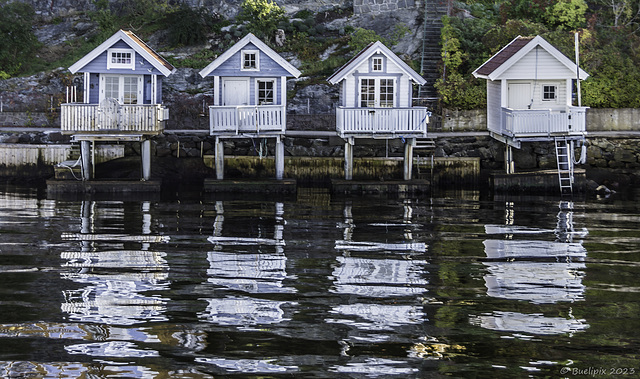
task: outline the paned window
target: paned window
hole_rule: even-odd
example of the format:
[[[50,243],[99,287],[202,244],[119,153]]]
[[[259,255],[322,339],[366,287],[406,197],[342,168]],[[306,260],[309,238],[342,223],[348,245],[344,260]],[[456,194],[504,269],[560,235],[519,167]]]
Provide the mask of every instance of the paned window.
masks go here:
[[[368,78],[360,80],[360,107],[394,107],[395,105],[394,79],[388,78]]]
[[[361,107],[376,107],[375,88],[375,79],[361,79],[360,98],[361,103],[360,104]]]
[[[243,51],[242,54],[242,70],[258,70],[259,68],[259,55],[258,51]]]
[[[110,69],[122,68],[127,69],[135,69],[135,54],[133,50],[129,49],[119,49],[115,48],[113,49],[109,49],[107,53],[108,55],[107,68]]]
[[[373,58],[372,59],[372,72],[382,72],[383,70],[383,58],[381,57],[375,57]]]
[[[275,102],[274,90],[275,84],[273,80],[266,81],[257,81],[258,87],[258,104],[263,105],[274,104]]]
[[[141,91],[142,89],[141,76],[127,75],[104,75],[102,83],[104,87],[103,98],[114,98],[121,104],[138,104],[142,97]]]
[[[552,85],[544,85],[543,88],[543,101],[555,101],[557,98],[557,87]]]

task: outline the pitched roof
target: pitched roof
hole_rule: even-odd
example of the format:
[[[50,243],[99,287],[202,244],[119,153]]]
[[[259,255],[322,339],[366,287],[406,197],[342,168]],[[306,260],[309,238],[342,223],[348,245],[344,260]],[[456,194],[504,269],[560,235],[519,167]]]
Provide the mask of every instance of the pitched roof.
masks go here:
[[[399,68],[413,80],[420,85],[422,85],[427,81],[410,67],[388,48],[379,41],[371,43],[357,54],[350,60],[327,79],[332,84],[336,84],[342,80],[357,67],[376,53],[381,53],[396,64]]]
[[[239,41],[200,71],[200,75],[204,78],[239,51],[247,45],[251,43],[277,63],[292,76],[296,78],[300,76],[301,72],[287,61],[281,56],[251,33],[249,33]]]
[[[499,78],[501,74],[511,67],[532,50],[538,46],[540,46],[561,63],[573,72],[577,71],[575,63],[540,36],[532,37],[526,37],[518,36],[473,72],[474,77],[494,80]],[[579,68],[580,78],[582,81],[589,76],[585,71]]]
[[[124,41],[128,45],[137,53],[143,57],[149,62],[159,71],[164,75],[168,76],[175,71],[175,68],[167,61],[159,55],[143,41],[131,31],[120,30],[70,67],[69,69],[72,73],[76,73],[113,45],[120,40]]]

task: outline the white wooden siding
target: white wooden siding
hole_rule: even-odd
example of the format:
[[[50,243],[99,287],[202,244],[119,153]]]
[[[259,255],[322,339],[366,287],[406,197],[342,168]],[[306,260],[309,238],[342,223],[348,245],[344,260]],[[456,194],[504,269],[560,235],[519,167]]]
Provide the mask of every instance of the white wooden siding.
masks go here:
[[[576,73],[571,71],[554,57],[542,48],[539,47],[532,50],[502,74],[500,79],[535,79],[539,80],[546,79],[563,79],[575,77]]]
[[[501,122],[501,101],[502,85],[501,81],[487,81],[487,126],[490,131],[499,131]]]

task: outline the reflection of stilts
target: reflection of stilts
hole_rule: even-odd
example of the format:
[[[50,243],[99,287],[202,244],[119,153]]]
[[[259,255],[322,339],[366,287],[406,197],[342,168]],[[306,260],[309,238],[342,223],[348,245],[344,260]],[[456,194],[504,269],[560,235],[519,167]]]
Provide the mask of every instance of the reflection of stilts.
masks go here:
[[[344,227],[343,240],[337,240],[335,243],[335,249],[349,251],[377,251],[381,250],[400,251],[415,251],[422,252],[426,251],[426,244],[418,242],[413,242],[413,237],[411,228],[415,226],[412,221],[413,213],[413,208],[410,200],[405,200],[403,206],[403,220],[402,224],[369,224],[377,226],[404,226],[403,234],[404,240],[410,242],[392,243],[388,243],[368,241],[353,241],[353,232],[356,226],[353,220],[352,207],[351,203],[346,203],[343,211],[344,221],[339,227]]]
[[[285,221],[283,217],[284,211],[284,204],[280,202],[275,203],[275,215],[276,223],[273,238],[263,237],[262,231],[258,232],[258,237],[226,237],[222,235],[224,220],[224,206],[222,201],[216,201],[216,215],[213,227],[213,235],[207,240],[215,245],[217,250],[224,245],[271,245],[276,246],[276,252],[282,253],[285,242],[283,237],[284,225]]]

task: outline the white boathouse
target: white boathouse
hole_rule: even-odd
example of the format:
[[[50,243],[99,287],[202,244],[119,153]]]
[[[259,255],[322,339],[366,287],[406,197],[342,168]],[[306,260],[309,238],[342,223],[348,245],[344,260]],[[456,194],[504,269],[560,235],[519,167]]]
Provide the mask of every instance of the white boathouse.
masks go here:
[[[413,84],[424,85],[424,79],[381,42],[377,41],[369,45],[327,79],[330,84],[341,84],[340,105],[336,110],[336,130],[339,136],[345,139],[345,180],[351,180],[353,172],[353,147],[357,138],[393,139],[398,138],[405,140],[405,156],[404,179],[411,180],[413,148],[417,138],[426,137],[429,113],[426,107],[412,107]]]
[[[120,30],[74,64],[68,69],[72,74],[83,73],[84,82],[81,102],[77,101],[75,88],[70,88],[67,94],[67,103],[61,104],[61,133],[72,135],[72,140],[81,142],[82,179],[88,180],[93,178],[93,152],[96,143],[102,141],[140,141],[142,158],[142,180],[150,180],[150,142],[149,137],[163,132],[165,122],[168,118],[168,109],[162,105],[162,80],[174,72],[175,68],[132,32]]]
[[[287,98],[286,85],[287,77],[299,77],[301,72],[254,35],[250,33],[235,44],[206,67],[199,72],[202,77],[213,77],[214,85],[214,104],[209,107],[210,127],[210,135],[215,136],[215,166],[217,179],[224,179],[224,160],[223,139],[242,138],[276,138],[275,162],[277,179],[282,179],[284,168],[284,148],[282,138],[286,129],[286,104]]]
[[[580,106],[579,95],[574,89],[579,86],[579,81],[586,79],[589,75],[574,62],[540,36],[532,37],[518,36],[473,72],[474,77],[487,80],[487,127],[492,137],[505,143],[505,154],[506,170],[509,174],[514,172],[513,147],[519,149],[522,142],[546,141],[555,142],[561,190],[570,189],[573,181],[573,146],[575,141],[585,141],[586,132],[586,107]],[[574,105],[573,92],[577,93],[578,105]]]

